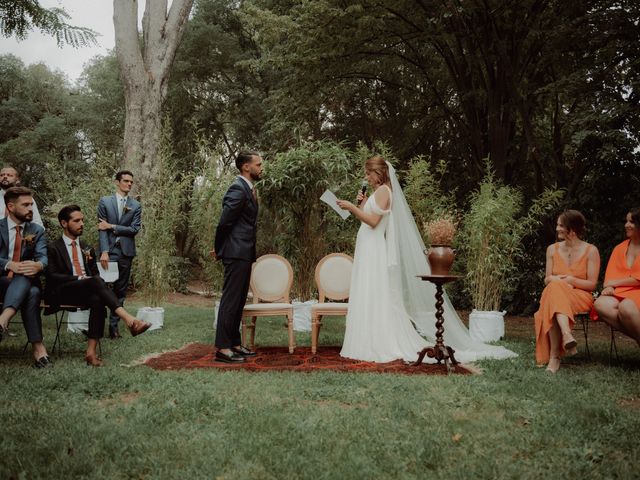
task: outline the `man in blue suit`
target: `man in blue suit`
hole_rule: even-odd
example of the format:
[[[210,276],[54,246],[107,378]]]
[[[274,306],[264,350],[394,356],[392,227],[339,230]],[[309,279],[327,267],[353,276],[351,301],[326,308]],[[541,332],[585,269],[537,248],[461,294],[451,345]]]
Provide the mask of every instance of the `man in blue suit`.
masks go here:
[[[41,288],[39,278],[40,274],[47,265],[47,245],[43,227],[32,222],[33,218],[33,195],[30,189],[23,187],[10,187],[5,194],[5,200],[8,216],[0,220],[0,296],[3,300],[2,310],[0,314],[0,340],[1,340],[11,319],[20,310],[28,341],[33,345],[34,367],[45,368],[52,366],[43,342],[42,325],[40,310]]]
[[[224,267],[224,277],[223,290],[219,306],[215,345],[217,349],[215,356],[216,360],[228,363],[243,363],[246,357],[256,355],[241,344],[241,336],[239,330],[242,314],[249,287],[252,264],[256,259],[256,230],[258,214],[258,201],[253,182],[258,181],[262,174],[262,159],[258,154],[250,152],[241,152],[235,162],[240,174],[230,186],[223,199],[223,208],[216,231],[213,256],[222,260]]]
[[[117,262],[119,271],[119,278],[113,285],[114,292],[118,299],[119,305],[123,307],[130,278],[132,261],[136,254],[135,237],[141,228],[141,206],[139,202],[129,196],[133,183],[133,175],[129,170],[118,171],[115,177],[116,190],[114,195],[106,196],[101,198],[97,207],[100,255],[100,262],[103,268],[107,269],[109,261]],[[109,337],[113,339],[121,338],[118,327],[119,317],[112,313],[110,317]]]

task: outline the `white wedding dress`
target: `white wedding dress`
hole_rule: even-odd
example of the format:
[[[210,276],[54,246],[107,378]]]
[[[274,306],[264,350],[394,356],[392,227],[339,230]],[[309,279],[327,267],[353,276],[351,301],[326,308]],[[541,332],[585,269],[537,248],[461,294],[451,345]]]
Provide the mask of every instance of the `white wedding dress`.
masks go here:
[[[363,211],[383,216],[375,229],[363,222],[357,235],[350,289],[350,295],[346,327],[341,356],[354,359],[384,363],[400,359],[413,362],[425,346],[435,343],[435,288],[432,283],[422,281],[415,276],[430,274],[428,263],[423,252],[424,246],[392,166],[388,163],[392,186],[390,209],[384,210],[376,204],[375,194],[369,197]],[[456,361],[468,362],[484,358],[510,358],[518,355],[503,347],[483,344],[472,339],[445,294],[444,339],[446,345],[454,348]],[[423,361],[433,363],[434,359],[426,357]]]

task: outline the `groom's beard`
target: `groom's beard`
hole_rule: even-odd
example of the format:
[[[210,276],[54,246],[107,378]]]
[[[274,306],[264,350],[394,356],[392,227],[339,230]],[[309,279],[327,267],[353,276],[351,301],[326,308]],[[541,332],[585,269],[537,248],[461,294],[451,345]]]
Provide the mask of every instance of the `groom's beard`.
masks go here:
[[[251,179],[254,181],[259,181],[261,178],[261,174],[257,173],[259,174],[250,173]]]

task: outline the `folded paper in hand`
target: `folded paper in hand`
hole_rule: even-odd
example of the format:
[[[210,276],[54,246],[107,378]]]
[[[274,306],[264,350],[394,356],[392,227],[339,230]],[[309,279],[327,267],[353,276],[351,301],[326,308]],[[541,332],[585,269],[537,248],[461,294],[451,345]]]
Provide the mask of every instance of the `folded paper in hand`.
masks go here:
[[[332,192],[327,190],[321,195],[320,200],[328,205],[341,216],[343,220],[347,218],[350,214],[347,210],[344,210],[337,205],[337,199],[336,195]]]
[[[100,262],[98,262],[98,268],[100,277],[107,283],[112,283],[118,280],[119,275],[118,262],[108,262],[108,267],[105,271]]]

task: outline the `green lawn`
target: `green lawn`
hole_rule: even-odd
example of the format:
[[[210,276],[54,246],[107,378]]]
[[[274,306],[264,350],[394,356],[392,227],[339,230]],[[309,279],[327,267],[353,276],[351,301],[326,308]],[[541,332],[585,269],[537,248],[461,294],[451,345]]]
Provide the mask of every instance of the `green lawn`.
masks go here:
[[[207,370],[158,372],[143,366],[126,366],[146,353],[178,348],[188,342],[213,342],[212,309],[168,305],[165,328],[133,339],[128,336],[118,342],[103,340],[103,356],[109,365],[100,369],[88,368],[82,360],[84,343],[65,333],[66,354],[55,360],[55,368],[43,372],[31,368],[31,357],[20,353],[25,337],[19,325],[13,327],[21,336],[3,341],[0,347],[1,431],[0,478],[240,478],[327,478],[455,478],[638,478],[640,423],[640,350],[629,342],[620,343],[621,361],[608,366],[608,340],[593,340],[593,362],[578,356],[555,376],[533,366],[533,334],[524,320],[508,329],[505,345],[522,355],[514,360],[480,362],[484,375],[442,377],[339,373],[254,373]],[[258,345],[286,345],[286,331],[281,320],[259,322],[256,334]],[[321,344],[340,344],[344,320],[329,318],[321,336]],[[309,345],[309,334],[298,334],[298,345]],[[52,328],[46,330],[49,343],[53,341]]]

